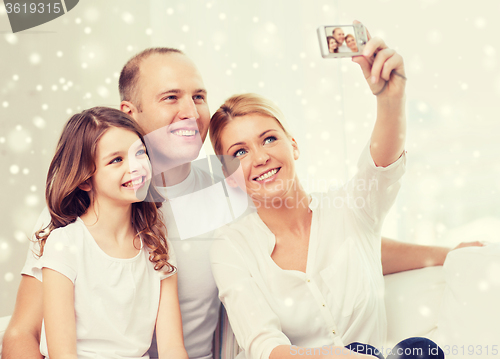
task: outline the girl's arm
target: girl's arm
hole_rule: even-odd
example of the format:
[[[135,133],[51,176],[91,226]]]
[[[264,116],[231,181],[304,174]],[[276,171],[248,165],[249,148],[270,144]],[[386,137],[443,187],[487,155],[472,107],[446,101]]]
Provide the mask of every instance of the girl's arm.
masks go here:
[[[76,325],[74,303],[74,286],[71,280],[62,274],[49,268],[42,268],[43,284],[43,312],[49,357],[52,359],[77,359],[76,340]]]
[[[162,280],[161,284],[160,301],[156,324],[156,330],[158,351],[160,359],[170,358],[181,359],[188,359],[187,353],[184,347],[182,324],[177,287],[177,273],[169,277]]]
[[[377,97],[377,119],[371,137],[370,149],[373,160],[378,167],[386,167],[396,161],[401,155],[404,149],[406,133],[405,102],[405,86],[406,82],[403,58],[394,50],[389,48],[381,38],[371,38],[367,30],[369,42],[365,45],[362,56],[353,57],[353,61],[359,64],[371,90]]]

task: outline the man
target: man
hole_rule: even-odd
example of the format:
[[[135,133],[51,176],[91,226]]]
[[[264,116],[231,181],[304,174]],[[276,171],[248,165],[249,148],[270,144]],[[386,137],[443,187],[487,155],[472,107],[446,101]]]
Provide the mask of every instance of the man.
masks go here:
[[[338,44],[338,52],[351,52],[351,51],[344,42],[345,38],[345,34],[342,28],[338,27],[332,31],[332,36],[334,37]]]
[[[190,59],[177,49],[157,48],[143,51],[131,59],[122,70],[119,82],[121,100],[120,109],[133,117],[147,133],[146,140],[153,144],[152,161],[156,184],[164,189],[171,203],[187,194],[192,194],[212,185],[212,178],[207,172],[190,163],[197,155],[206,137],[210,116],[206,98],[207,93],[200,74]],[[208,359],[212,357],[212,339],[217,322],[220,303],[217,297],[217,290],[211,272],[209,260],[210,228],[198,223],[211,214],[205,213],[188,218],[190,223],[199,229],[200,234],[181,241],[182,235],[176,221],[175,208],[167,203],[163,210],[170,238],[177,256],[178,267],[179,297],[183,322],[185,346],[190,358]],[[42,319],[42,284],[30,273],[34,258],[30,250],[17,295],[16,306],[10,323],[4,337],[2,359],[40,359],[39,344]],[[418,246],[382,239],[382,258],[384,274],[433,265],[442,265],[449,248]],[[39,229],[48,220],[48,212],[45,210],[35,228]],[[155,345],[150,349],[151,357],[155,357]],[[163,147],[155,144],[164,136]]]

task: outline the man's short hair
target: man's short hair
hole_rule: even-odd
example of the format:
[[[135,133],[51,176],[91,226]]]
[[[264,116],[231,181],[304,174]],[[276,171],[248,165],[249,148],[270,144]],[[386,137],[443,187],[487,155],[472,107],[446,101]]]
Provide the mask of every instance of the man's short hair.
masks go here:
[[[119,79],[119,90],[121,101],[129,101],[135,105],[140,112],[140,100],[138,94],[138,90],[140,66],[143,61],[152,55],[157,54],[167,54],[176,53],[183,54],[183,52],[175,48],[159,47],[154,48],[148,48],[137,54],[128,61],[122,69]]]
[[[338,27],[336,28],[332,31],[332,35],[334,35],[336,30],[342,30],[342,28]]]

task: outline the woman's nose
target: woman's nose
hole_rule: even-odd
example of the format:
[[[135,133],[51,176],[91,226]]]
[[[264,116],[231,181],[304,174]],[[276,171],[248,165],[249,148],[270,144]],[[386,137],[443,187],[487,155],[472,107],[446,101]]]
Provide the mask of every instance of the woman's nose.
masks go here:
[[[263,165],[266,164],[269,159],[269,155],[268,154],[265,150],[261,149],[260,149],[254,152],[254,165],[257,166]]]

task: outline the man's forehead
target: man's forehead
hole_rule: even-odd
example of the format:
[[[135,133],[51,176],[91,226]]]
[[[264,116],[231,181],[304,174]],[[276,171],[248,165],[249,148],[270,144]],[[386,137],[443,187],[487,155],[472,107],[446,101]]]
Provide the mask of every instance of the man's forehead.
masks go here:
[[[140,72],[144,72],[155,71],[159,68],[171,69],[175,70],[175,68],[182,66],[190,66],[196,69],[194,65],[186,55],[179,53],[165,53],[163,54],[152,54],[146,58],[142,60],[139,64],[139,68]]]
[[[143,82],[140,80],[147,77],[147,83],[163,83],[168,82],[168,87],[175,88],[182,88],[186,83],[196,82],[198,83],[197,88],[204,88],[201,75],[194,64],[186,55],[177,53],[171,53],[167,54],[155,54],[144,60],[140,65],[139,78],[139,82]]]

